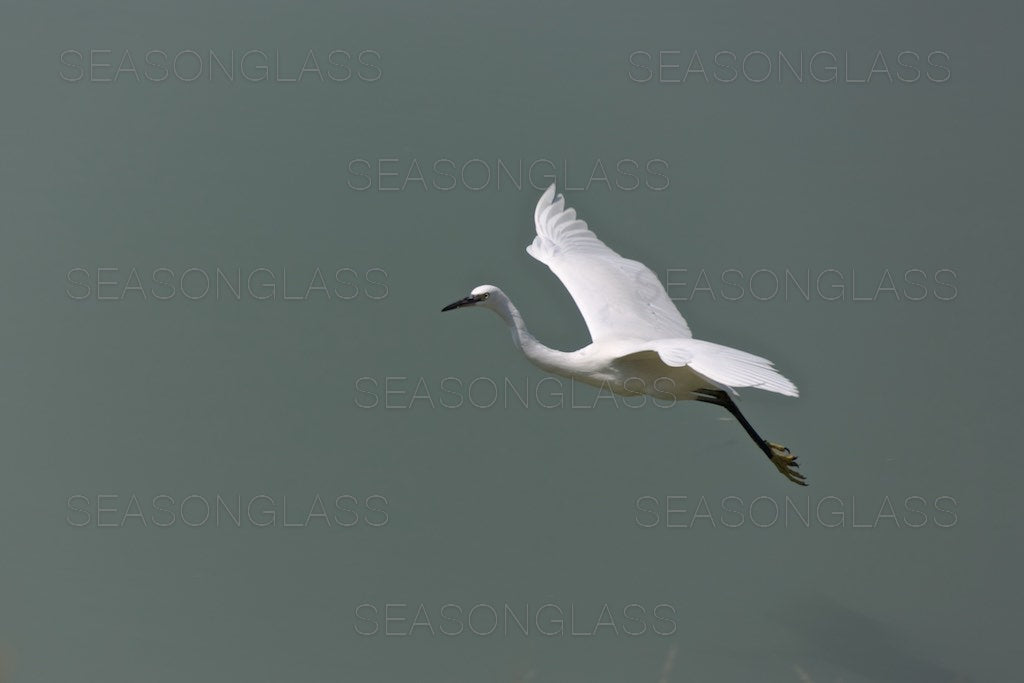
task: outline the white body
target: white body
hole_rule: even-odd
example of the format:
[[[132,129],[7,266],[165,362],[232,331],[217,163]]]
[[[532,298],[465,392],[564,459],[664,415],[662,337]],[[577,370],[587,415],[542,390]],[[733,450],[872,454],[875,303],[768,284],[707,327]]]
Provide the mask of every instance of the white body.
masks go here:
[[[594,343],[576,351],[565,352],[547,348],[529,333],[518,310],[500,289],[489,284],[475,288],[467,298],[444,309],[473,305],[492,309],[508,323],[515,343],[532,363],[546,371],[627,395],[646,394],[665,399],[693,399],[697,389],[734,391],[736,387],[753,387],[797,397],[797,387],[776,371],[767,359],[710,342],[693,339],[689,327],[652,271],[639,262],[625,259],[601,242],[555,192],[554,184],[542,196],[535,211],[536,239],[526,248],[529,254],[548,265],[571,293],[585,320]]]

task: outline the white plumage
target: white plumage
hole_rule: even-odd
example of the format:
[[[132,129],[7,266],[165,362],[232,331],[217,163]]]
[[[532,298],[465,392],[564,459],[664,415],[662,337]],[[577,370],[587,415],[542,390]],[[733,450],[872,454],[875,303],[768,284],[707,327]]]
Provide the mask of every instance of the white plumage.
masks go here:
[[[526,251],[551,269],[569,291],[585,320],[593,343],[571,353],[547,348],[530,335],[517,309],[499,288],[486,284],[472,290],[471,294],[442,310],[471,306],[488,308],[502,317],[510,327],[514,341],[530,361],[545,370],[626,395],[647,394],[661,398],[704,401],[723,406],[732,413],[781,472],[796,483],[804,483],[794,458],[784,447],[762,440],[742,415],[729,395],[740,387],[753,387],[790,396],[798,396],[796,385],[776,371],[769,359],[693,337],[690,328],[653,272],[642,263],[626,259],[604,244],[565,202],[552,183],[539,200],[534,215],[537,235]]]
[[[693,339],[688,325],[654,273],[642,263],[624,258],[600,241],[573,209],[564,207],[564,198],[556,193],[553,184],[541,197],[535,210],[537,236],[527,250],[529,254],[549,267],[567,288],[584,318],[593,341],[632,340],[637,342],[636,351],[654,350],[667,365],[677,367],[687,366],[722,387],[755,387],[791,396],[798,396],[797,386],[774,370],[770,360],[718,344]]]

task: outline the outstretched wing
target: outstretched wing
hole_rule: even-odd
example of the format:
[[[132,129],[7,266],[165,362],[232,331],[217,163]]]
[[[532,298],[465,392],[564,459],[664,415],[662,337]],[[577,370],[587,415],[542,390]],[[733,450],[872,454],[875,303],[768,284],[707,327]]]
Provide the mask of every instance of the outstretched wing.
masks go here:
[[[641,341],[631,340],[624,342],[619,348],[620,357],[616,360],[631,372],[638,363],[658,362],[671,367],[688,367],[708,381],[710,385],[733,390],[743,387],[750,387],[794,397],[799,395],[797,387],[788,379],[779,373],[768,359],[729,347],[701,340],[700,339],[670,339]]]
[[[535,209],[536,239],[526,248],[529,254],[549,267],[566,287],[583,316],[593,341],[627,338],[643,339],[690,338],[692,334],[686,322],[653,272],[642,263],[623,258],[598,239],[583,220],[577,218],[575,210],[564,208],[564,197],[557,194],[553,183],[542,196]]]
[[[716,343],[693,339],[681,340],[657,340],[646,345],[658,354],[666,365],[677,367],[687,366],[717,384],[732,389],[738,387],[751,387],[794,397],[799,395],[798,389],[793,382],[779,373],[768,359]]]

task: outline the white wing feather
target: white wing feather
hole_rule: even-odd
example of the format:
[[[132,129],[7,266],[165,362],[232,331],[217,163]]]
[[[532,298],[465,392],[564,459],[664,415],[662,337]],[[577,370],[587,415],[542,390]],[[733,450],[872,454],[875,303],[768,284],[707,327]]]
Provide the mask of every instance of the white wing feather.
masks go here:
[[[686,339],[682,340],[658,340],[645,345],[658,354],[666,365],[677,367],[687,366],[701,375],[724,387],[751,387],[795,397],[799,395],[796,385],[778,372],[770,360],[733,348],[702,340]]]
[[[549,267],[569,291],[584,318],[593,341],[628,340],[629,353],[656,352],[666,365],[690,368],[713,383],[725,387],[753,387],[790,396],[799,396],[794,384],[775,370],[771,361],[746,352],[710,342],[693,339],[689,327],[654,273],[642,263],[623,258],[598,239],[583,220],[577,218],[574,209],[564,207],[564,198],[556,193],[553,183],[542,196],[535,209],[536,239],[526,248],[529,254]]]
[[[598,239],[583,220],[577,218],[575,210],[564,208],[564,197],[557,195],[553,183],[542,196],[535,209],[536,239],[526,248],[529,254],[549,267],[569,291],[583,316],[593,341],[628,338],[641,339],[688,338],[692,336],[689,327],[654,273],[642,263],[623,258]]]

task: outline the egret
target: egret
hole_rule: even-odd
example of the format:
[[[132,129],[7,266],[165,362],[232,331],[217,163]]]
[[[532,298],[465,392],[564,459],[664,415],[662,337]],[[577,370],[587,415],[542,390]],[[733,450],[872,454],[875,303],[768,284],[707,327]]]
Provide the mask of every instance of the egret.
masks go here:
[[[442,311],[471,307],[489,309],[501,317],[510,329],[514,343],[527,359],[542,370],[628,396],[647,394],[662,399],[702,401],[726,408],[781,474],[796,484],[807,485],[795,457],[787,448],[762,438],[739,410],[733,398],[737,387],[752,387],[794,397],[799,395],[795,385],[775,370],[771,361],[756,355],[692,337],[690,328],[653,272],[642,263],[622,257],[598,239],[552,185],[542,195],[534,211],[536,235],[526,252],[547,265],[569,291],[585,321],[593,343],[575,351],[565,352],[546,347],[530,334],[518,310],[502,290],[490,284],[474,288],[469,295],[444,307]]]

